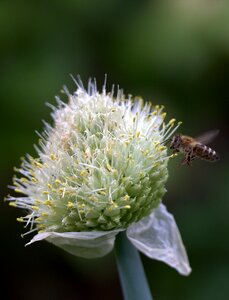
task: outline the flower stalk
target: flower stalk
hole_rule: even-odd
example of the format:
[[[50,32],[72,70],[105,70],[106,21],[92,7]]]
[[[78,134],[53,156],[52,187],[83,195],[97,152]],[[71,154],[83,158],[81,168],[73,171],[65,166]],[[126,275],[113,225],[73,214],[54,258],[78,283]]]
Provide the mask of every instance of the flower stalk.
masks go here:
[[[151,292],[150,291],[144,270],[139,253],[135,247],[131,243],[127,238],[125,232],[118,233],[115,243],[115,253],[118,271],[121,283],[123,294],[125,300],[137,300],[141,299],[148,300],[152,300]]]

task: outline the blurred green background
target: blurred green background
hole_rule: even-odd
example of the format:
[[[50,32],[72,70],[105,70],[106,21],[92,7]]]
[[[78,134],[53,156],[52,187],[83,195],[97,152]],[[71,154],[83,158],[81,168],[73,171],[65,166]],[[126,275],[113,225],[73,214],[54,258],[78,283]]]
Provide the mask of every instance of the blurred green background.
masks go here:
[[[80,74],[86,85],[89,76],[97,78],[98,86],[102,86],[104,74],[108,74],[108,90],[114,82],[124,88],[126,94],[140,95],[146,100],[165,105],[169,118],[175,117],[183,122],[180,132],[194,136],[212,129],[220,128],[220,135],[211,146],[222,156],[220,162],[213,164],[195,160],[192,168],[178,166],[181,157],[173,160],[170,164],[170,176],[167,186],[168,192],[164,200],[170,212],[174,214],[187,249],[193,271],[189,277],[183,277],[175,271],[162,263],[143,257],[143,261],[154,298],[160,300],[229,299],[229,203],[228,180],[229,176],[228,125],[229,35],[229,1],[191,0],[132,1],[110,0],[20,1],[0,0],[0,78],[1,136],[0,159],[1,199],[8,193],[7,184],[12,184],[13,166],[20,164],[20,157],[26,153],[35,154],[33,145],[38,139],[34,130],[42,131],[42,119],[51,122],[50,111],[45,102],[55,103],[54,96],[59,94],[63,84],[67,85],[70,91],[74,92],[75,86],[68,74]],[[2,299],[95,299],[122,299],[113,253],[99,260],[87,260],[75,258],[45,242],[41,242],[26,248],[23,247],[30,237],[21,238],[22,226],[16,222],[16,217],[21,215],[21,211],[11,208],[2,201],[0,213],[1,219],[1,272],[3,277],[0,284],[1,295],[5,295]]]

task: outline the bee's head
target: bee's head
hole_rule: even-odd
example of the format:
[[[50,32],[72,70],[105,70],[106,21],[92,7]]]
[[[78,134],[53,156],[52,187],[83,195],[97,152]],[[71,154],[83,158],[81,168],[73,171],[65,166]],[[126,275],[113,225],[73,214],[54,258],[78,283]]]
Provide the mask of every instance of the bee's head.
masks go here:
[[[178,149],[180,146],[181,142],[181,138],[180,134],[173,136],[170,147],[170,149]]]

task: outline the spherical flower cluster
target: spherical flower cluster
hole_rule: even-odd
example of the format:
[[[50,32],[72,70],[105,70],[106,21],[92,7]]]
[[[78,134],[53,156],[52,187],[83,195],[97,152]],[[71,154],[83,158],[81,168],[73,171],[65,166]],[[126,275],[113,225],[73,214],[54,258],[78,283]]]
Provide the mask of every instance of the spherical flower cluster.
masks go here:
[[[95,81],[89,81],[87,91],[83,86],[79,80],[77,91],[72,95],[65,89],[69,99],[68,105],[57,98],[58,107],[52,107],[53,127],[47,124],[37,148],[38,157],[34,158],[28,155],[23,161],[20,169],[15,170],[22,175],[14,178],[13,189],[21,195],[17,197],[9,196],[10,204],[27,210],[28,215],[17,219],[30,228],[29,233],[38,230],[38,234],[31,241],[46,239],[74,254],[85,257],[95,257],[104,255],[112,249],[115,236],[118,232],[128,228],[129,236],[133,243],[140,228],[148,227],[143,222],[157,223],[157,215],[169,215],[161,203],[162,198],[165,192],[165,184],[168,177],[167,165],[169,158],[167,148],[163,145],[163,141],[171,136],[179,125],[175,126],[174,118],[165,125],[164,120],[166,114],[162,112],[163,107],[158,106],[152,107],[150,103],[145,103],[139,98],[133,100],[130,95],[127,99],[120,88],[114,95],[114,87],[110,93],[106,92],[105,83],[101,94],[97,89]],[[189,272],[186,254],[180,239],[179,239],[185,260],[185,271],[177,268],[181,273]],[[170,229],[176,227],[178,238],[179,234],[174,220]],[[140,248],[138,239],[136,247]]]

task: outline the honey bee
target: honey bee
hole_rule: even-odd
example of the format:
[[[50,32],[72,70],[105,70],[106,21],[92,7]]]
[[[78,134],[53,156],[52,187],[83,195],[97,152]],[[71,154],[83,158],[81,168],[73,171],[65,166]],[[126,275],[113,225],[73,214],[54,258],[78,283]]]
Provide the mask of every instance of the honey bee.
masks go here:
[[[219,131],[218,130],[214,130],[206,133],[196,138],[193,138],[189,136],[179,134],[174,136],[171,142],[170,149],[174,149],[174,153],[178,153],[180,152],[184,154],[185,154],[185,159],[180,163],[183,165],[187,164],[187,165],[191,166],[191,161],[196,157],[210,162],[214,162],[218,160],[219,160],[219,155],[214,150],[207,146],[205,145],[208,144],[218,135]]]

